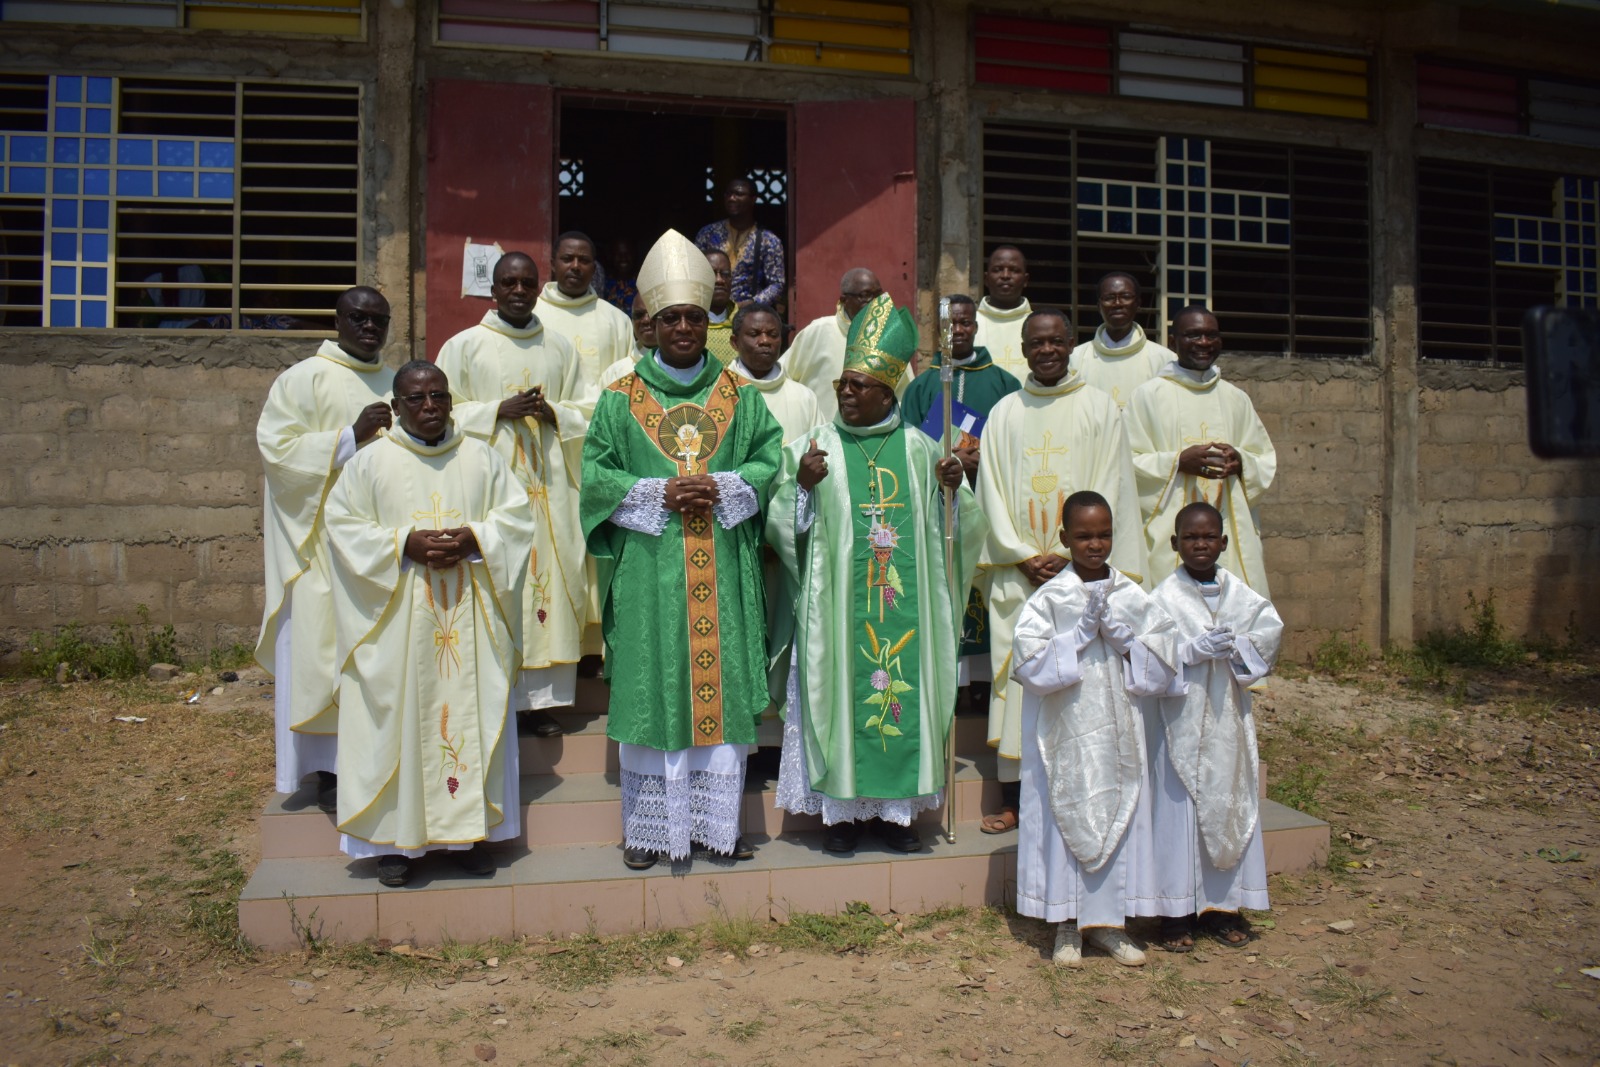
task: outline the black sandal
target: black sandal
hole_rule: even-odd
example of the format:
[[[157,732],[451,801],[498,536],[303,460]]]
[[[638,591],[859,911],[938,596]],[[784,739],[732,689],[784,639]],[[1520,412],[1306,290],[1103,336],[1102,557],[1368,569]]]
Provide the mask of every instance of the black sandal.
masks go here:
[[[1203,933],[1221,946],[1233,949],[1245,948],[1253,939],[1253,932],[1248,922],[1241,914],[1224,912],[1209,912],[1200,917],[1200,928]],[[1239,935],[1236,941],[1233,936]]]
[[[1183,917],[1166,916],[1161,918],[1158,939],[1159,946],[1166,952],[1177,954],[1191,953],[1194,948],[1195,916],[1191,914]]]

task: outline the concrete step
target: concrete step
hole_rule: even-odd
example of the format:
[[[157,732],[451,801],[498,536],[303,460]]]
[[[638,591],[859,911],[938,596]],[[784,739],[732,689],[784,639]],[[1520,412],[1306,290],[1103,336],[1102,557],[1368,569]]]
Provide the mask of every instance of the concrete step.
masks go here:
[[[620,782],[616,771],[584,774],[529,774],[520,778],[520,791],[523,805],[521,845],[531,847],[589,843],[612,844],[621,839]],[[260,819],[261,853],[263,860],[338,856],[338,835],[333,816],[317,810],[314,786],[307,785],[293,794],[275,794],[266,806]],[[820,817],[785,813],[774,806],[777,784],[774,758],[754,760],[746,780],[743,816],[747,832],[768,835],[820,828]],[[957,759],[956,821],[976,821],[1000,804],[992,751],[973,759]],[[943,808],[921,815],[925,825],[942,824]]]
[[[742,863],[703,854],[678,865],[663,863],[644,873],[624,869],[619,845],[595,843],[506,847],[498,853],[501,865],[488,879],[463,875],[445,853],[419,860],[411,885],[396,890],[377,885],[373,861],[351,861],[341,856],[265,859],[242,891],[238,910],[244,936],[271,952],[301,948],[309,938],[351,942],[372,938],[415,939],[418,944],[593,932],[608,934],[692,925],[718,914],[782,922],[796,912],[836,913],[852,902],[863,901],[878,912],[918,913],[949,905],[1008,904],[1015,899],[1016,835],[983,835],[975,821],[962,821],[953,845],[929,826],[920,827],[925,851],[909,855],[890,852],[867,835],[855,855],[843,858],[821,851],[821,830],[785,831],[782,838],[750,833],[759,850],[755,859]],[[1262,810],[1269,872],[1280,873],[1327,861],[1328,826],[1268,800]]]

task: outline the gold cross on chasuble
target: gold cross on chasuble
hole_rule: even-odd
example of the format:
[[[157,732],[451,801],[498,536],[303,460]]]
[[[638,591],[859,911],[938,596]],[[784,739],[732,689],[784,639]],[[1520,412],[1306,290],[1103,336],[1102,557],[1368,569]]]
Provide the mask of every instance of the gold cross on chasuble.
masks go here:
[[[714,518],[700,515],[682,515],[689,670],[694,746],[723,744],[723,711]],[[738,382],[724,369],[712,389],[705,407],[685,402],[665,411],[637,374],[628,375],[608,388],[628,396],[630,411],[642,431],[685,476],[701,474],[724,441],[738,401]]]
[[[441,500],[441,494],[434,492],[430,497],[432,505],[432,510],[413,512],[412,518],[417,521],[428,521],[433,523],[432,529],[445,529],[444,520],[451,518],[461,518],[461,513],[456,509],[445,509]]]

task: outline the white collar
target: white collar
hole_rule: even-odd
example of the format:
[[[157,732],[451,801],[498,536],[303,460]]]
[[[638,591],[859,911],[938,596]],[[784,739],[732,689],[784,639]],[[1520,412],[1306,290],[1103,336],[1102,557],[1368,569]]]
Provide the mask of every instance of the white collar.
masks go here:
[[[704,353],[696,364],[689,368],[681,369],[670,366],[662,360],[658,350],[655,351],[654,357],[659,367],[668,375],[681,384],[689,384],[698,376],[705,364],[705,357]]]

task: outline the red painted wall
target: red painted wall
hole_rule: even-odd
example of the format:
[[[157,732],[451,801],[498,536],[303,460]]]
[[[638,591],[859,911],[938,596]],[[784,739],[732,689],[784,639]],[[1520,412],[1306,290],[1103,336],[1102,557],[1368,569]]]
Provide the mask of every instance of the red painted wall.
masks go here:
[[[790,320],[801,325],[835,309],[840,275],[852,267],[872,268],[897,304],[913,307],[917,237],[915,162],[915,101],[898,100],[807,102],[795,104],[794,160],[794,304]]]
[[[553,91],[548,87],[435,79],[430,85],[426,215],[426,352],[431,360],[449,337],[479,321],[492,303],[488,298],[461,297],[463,245],[469,236],[475,243],[499,243],[504,251],[522,250],[533,256],[543,278],[548,269],[553,213]]]

